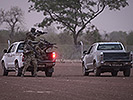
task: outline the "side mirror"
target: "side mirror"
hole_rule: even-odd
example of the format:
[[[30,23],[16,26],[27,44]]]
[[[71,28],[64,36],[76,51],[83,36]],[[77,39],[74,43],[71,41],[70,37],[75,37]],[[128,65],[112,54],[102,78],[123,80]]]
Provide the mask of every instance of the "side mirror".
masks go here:
[[[7,49],[4,49],[3,52],[6,53],[7,53]]]

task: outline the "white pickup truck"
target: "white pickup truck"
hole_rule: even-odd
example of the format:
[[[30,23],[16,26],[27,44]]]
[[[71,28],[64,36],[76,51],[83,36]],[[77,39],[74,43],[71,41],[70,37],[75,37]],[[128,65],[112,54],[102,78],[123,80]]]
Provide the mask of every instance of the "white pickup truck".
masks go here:
[[[23,67],[24,60],[23,49],[24,45],[24,41],[19,41],[21,42],[16,42],[12,44],[11,45],[8,49],[7,51],[5,48],[4,53],[4,54],[1,60],[2,67],[3,71],[3,76],[7,76],[8,74],[8,72],[13,71],[15,71],[17,76],[21,76]],[[37,71],[45,71],[45,75],[48,77],[51,77],[54,70],[53,66],[55,65],[55,59],[56,61],[55,57],[56,58],[55,52],[46,52],[47,56],[47,59],[41,60],[37,60],[38,66]],[[33,76],[33,67],[31,66],[29,66],[27,70],[28,71],[30,71]]]
[[[124,76],[129,77],[130,75],[130,71],[132,67],[132,53],[130,52],[126,52],[126,50],[125,50],[123,45],[121,44],[123,43],[117,42],[98,42],[100,43],[95,43],[89,47],[88,51],[84,51],[83,54],[82,61],[83,75],[88,76],[90,72],[94,72],[96,76],[100,76],[101,73],[107,72],[111,72],[112,76],[117,76],[118,71],[123,71]]]

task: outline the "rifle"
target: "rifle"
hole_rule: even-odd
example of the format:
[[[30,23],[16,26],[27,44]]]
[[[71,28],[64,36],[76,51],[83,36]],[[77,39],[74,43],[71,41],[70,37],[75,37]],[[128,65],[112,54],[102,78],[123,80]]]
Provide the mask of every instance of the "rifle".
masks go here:
[[[27,55],[29,53],[34,53],[36,58],[39,54],[40,55],[36,50],[35,46],[36,47],[37,46],[33,45],[33,42],[29,40],[30,41],[26,41],[25,44],[27,47],[23,50],[25,50],[24,54]],[[28,49],[28,50],[27,51],[27,49]]]
[[[40,39],[40,41],[39,48],[40,46],[42,50],[43,49],[45,51],[49,48],[54,48],[52,47],[58,48],[54,45],[56,45],[56,43],[51,43],[47,41],[44,39]]]
[[[38,37],[39,36],[45,34],[47,34],[47,32],[44,32],[37,30],[37,32],[34,32],[33,35]]]

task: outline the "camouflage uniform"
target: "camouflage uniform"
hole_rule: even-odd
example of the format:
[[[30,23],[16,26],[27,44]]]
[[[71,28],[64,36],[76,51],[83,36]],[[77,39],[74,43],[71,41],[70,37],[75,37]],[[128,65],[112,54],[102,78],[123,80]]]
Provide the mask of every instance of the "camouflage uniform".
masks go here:
[[[45,44],[41,41],[40,41],[35,48],[37,52],[38,55],[37,58],[42,60],[46,59],[47,55],[46,57],[46,52],[45,48],[46,48]]]
[[[24,67],[22,73],[22,75],[23,77],[28,67],[32,65],[34,68],[34,72],[33,76],[36,76],[37,74],[37,61],[35,57],[35,53],[33,49],[34,49],[34,47],[31,41],[31,40],[34,41],[35,37],[34,36],[31,32],[27,32],[29,33],[26,33],[26,37],[27,36],[25,40],[24,51]]]
[[[26,32],[26,37],[25,41],[31,40],[34,41],[35,39],[35,37],[33,33],[32,32],[28,32],[27,34]]]
[[[43,60],[46,59],[46,52],[43,50],[37,45],[35,48],[37,53],[37,57],[39,60]]]
[[[31,42],[30,44],[28,40],[24,47],[24,67],[22,73],[22,77],[24,75],[28,67],[32,65],[34,68],[34,72],[33,76],[36,76],[37,74],[37,61],[35,57],[35,51],[34,53],[33,49]]]

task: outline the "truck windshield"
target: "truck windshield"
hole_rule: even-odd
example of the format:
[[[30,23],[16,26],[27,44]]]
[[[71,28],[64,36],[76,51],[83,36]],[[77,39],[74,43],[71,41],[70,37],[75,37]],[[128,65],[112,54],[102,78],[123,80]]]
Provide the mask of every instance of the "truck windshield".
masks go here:
[[[122,44],[99,44],[97,50],[122,50],[123,49],[121,45]]]
[[[22,53],[23,53],[24,43],[20,43],[18,47],[17,52]]]

